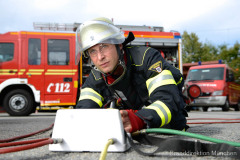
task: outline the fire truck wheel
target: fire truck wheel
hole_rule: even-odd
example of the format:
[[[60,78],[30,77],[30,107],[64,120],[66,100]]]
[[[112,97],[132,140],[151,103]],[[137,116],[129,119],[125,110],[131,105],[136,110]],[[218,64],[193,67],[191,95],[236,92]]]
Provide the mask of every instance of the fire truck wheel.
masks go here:
[[[28,116],[32,111],[32,107],[34,107],[34,105],[33,98],[31,94],[25,90],[21,89],[17,89],[9,92],[4,98],[3,102],[3,106],[5,110],[9,115],[14,116]]]
[[[222,107],[222,111],[229,111],[230,105],[228,99],[226,99],[226,101],[224,105]]]
[[[207,112],[209,107],[202,107],[203,111],[206,112]]]

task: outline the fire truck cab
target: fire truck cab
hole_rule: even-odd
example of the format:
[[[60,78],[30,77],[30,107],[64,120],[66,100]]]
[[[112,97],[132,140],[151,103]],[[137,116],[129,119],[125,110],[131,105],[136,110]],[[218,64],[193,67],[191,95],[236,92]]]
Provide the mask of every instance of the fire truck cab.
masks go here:
[[[34,112],[37,106],[68,106],[75,105],[78,85],[78,68],[75,62],[75,33],[27,32],[22,31],[20,32],[10,32],[0,35],[0,99],[1,105],[10,115],[17,116],[24,116]]]

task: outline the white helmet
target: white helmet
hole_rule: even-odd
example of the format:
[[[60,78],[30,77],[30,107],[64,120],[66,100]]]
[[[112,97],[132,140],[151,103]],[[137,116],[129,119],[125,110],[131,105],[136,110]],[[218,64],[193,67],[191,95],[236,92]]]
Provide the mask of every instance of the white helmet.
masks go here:
[[[77,32],[77,53],[81,54],[77,57],[80,57],[82,52],[85,57],[88,57],[87,53],[85,51],[95,45],[101,43],[116,44],[120,44],[124,42],[125,40],[124,34],[120,29],[116,27],[110,19],[102,17],[101,17],[83,23],[78,27]]]

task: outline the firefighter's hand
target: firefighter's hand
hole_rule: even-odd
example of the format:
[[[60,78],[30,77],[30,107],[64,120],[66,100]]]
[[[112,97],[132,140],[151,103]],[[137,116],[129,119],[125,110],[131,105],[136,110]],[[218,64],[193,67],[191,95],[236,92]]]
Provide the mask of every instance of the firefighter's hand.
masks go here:
[[[120,110],[121,117],[123,124],[123,126],[126,132],[130,132],[132,129],[131,121],[130,121],[128,113],[126,110]]]
[[[138,130],[140,130],[146,127],[146,123],[135,114],[136,112],[136,111],[129,109],[131,110],[120,110],[120,112],[123,124],[125,131],[130,133],[134,132]]]

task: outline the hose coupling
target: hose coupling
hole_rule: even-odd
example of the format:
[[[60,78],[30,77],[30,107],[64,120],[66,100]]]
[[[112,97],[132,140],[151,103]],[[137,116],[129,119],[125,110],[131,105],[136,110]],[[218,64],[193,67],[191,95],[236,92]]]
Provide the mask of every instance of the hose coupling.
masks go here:
[[[56,144],[64,142],[63,141],[63,139],[61,138],[54,138],[53,140],[53,144]]]
[[[134,132],[130,135],[135,136],[142,134],[145,134],[146,133],[146,129],[141,129],[143,130],[139,130],[135,132]]]

